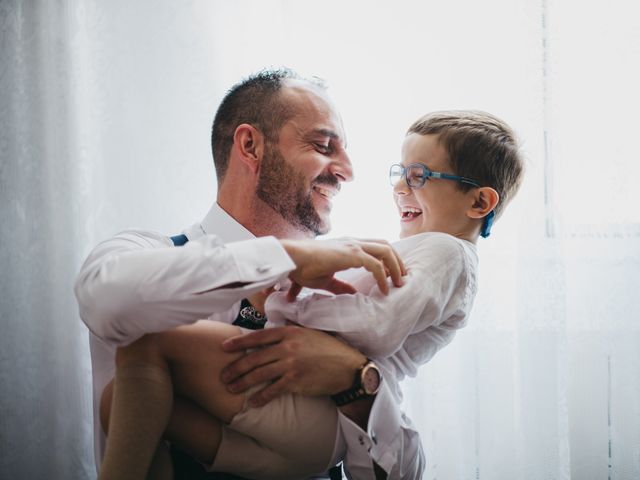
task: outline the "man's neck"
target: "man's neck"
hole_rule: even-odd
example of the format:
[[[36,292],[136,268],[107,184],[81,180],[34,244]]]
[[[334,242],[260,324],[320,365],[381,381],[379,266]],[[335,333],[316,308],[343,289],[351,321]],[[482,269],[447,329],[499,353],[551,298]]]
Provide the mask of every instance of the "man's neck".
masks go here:
[[[310,239],[314,238],[314,234],[308,231],[304,231],[288,222],[272,209],[259,200],[255,199],[252,203],[246,202],[240,203],[225,201],[225,197],[219,197],[217,201],[218,205],[229,214],[232,218],[257,237],[266,236],[275,236],[276,238],[299,239]]]

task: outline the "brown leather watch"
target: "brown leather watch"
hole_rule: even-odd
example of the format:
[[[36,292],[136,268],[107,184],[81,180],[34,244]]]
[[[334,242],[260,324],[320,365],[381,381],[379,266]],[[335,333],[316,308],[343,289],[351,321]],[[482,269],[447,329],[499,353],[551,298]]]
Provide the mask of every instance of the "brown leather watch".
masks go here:
[[[379,369],[372,360],[367,359],[367,362],[359,368],[356,372],[353,385],[348,389],[331,396],[332,399],[337,406],[343,406],[363,397],[376,395],[380,387],[382,377]]]

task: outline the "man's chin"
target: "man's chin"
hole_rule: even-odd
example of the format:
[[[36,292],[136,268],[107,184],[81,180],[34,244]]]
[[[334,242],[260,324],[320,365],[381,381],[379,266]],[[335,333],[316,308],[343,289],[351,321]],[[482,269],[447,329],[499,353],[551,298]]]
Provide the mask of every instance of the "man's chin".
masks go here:
[[[316,228],[317,235],[324,235],[329,233],[331,229],[331,224],[330,215],[331,207],[320,213],[316,212],[317,214],[317,230]]]
[[[316,236],[328,234],[331,228],[330,220],[321,220],[317,221],[311,222],[307,221],[300,224],[301,228],[307,231],[311,236],[316,237]]]
[[[316,237],[322,235],[328,234],[330,231],[330,223],[326,222],[318,222],[313,225],[309,225],[305,227],[313,237]]]
[[[331,227],[330,223],[326,222],[327,223],[323,223],[321,226],[320,225],[316,231],[316,236],[323,235],[325,235],[329,233],[331,229]]]
[[[307,208],[303,210],[299,210],[295,222],[298,228],[301,232],[305,231],[311,236],[323,235],[329,233],[331,226],[329,212],[330,214],[330,209],[321,209],[320,211],[312,206],[311,204],[307,204]]]

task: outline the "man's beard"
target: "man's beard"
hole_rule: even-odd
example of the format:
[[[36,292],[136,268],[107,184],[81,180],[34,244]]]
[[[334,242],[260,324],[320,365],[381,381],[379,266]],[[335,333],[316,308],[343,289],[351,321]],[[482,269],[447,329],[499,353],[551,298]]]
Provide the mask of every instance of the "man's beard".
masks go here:
[[[314,207],[311,191],[307,189],[305,178],[302,172],[296,169],[285,160],[276,147],[267,145],[263,159],[256,192],[257,197],[271,207],[289,223],[302,232],[310,232],[317,236],[329,232],[329,224],[322,219]],[[335,176],[325,173],[315,178],[310,184],[322,184],[340,188],[339,182]]]

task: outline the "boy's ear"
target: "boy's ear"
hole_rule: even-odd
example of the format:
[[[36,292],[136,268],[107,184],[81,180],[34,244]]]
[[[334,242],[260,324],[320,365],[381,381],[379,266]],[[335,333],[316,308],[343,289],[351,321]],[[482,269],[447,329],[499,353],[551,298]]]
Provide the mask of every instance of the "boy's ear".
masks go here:
[[[497,191],[490,187],[481,187],[471,191],[473,192],[473,205],[468,209],[467,214],[470,218],[474,218],[479,219],[484,217],[494,210],[499,201],[499,195]]]
[[[263,157],[265,145],[264,135],[256,128],[249,124],[240,124],[235,130],[233,139],[234,141],[233,148],[236,149],[237,156],[243,164],[256,174],[259,172],[261,162]]]

